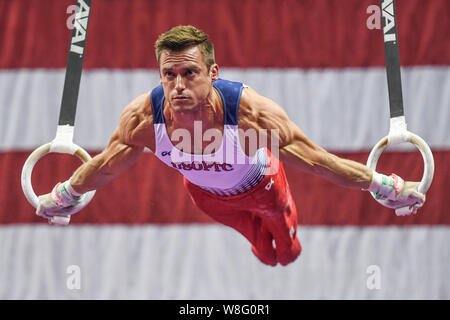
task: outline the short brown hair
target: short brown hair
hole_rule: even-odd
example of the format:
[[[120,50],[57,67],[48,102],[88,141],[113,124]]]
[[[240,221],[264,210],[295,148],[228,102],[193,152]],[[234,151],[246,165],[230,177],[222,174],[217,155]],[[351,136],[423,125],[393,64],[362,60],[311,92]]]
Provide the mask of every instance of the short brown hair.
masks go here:
[[[163,50],[180,51],[194,46],[198,46],[208,70],[209,71],[211,66],[215,63],[214,52],[214,47],[212,42],[208,41],[208,35],[202,31],[190,25],[179,25],[160,35],[155,44],[155,49],[158,65],[160,65],[160,57]]]

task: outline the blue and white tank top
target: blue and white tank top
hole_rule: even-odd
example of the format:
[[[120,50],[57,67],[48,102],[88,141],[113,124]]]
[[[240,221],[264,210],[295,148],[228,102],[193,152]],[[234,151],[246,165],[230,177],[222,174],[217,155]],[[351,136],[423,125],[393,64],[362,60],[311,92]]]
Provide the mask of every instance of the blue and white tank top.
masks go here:
[[[152,90],[151,97],[151,104],[153,115],[156,145],[155,150],[155,155],[168,166],[180,172],[192,183],[214,194],[225,196],[240,194],[249,190],[255,186],[263,179],[268,167],[268,156],[265,148],[258,149],[253,157],[247,157],[239,141],[238,118],[239,105],[242,91],[245,86],[239,82],[218,79],[213,84],[214,88],[218,91],[222,99],[224,114],[224,127],[222,140],[222,144],[216,152],[208,154],[198,154],[184,153],[174,146],[170,139],[166,130],[163,108],[165,99],[163,89],[161,85]]]

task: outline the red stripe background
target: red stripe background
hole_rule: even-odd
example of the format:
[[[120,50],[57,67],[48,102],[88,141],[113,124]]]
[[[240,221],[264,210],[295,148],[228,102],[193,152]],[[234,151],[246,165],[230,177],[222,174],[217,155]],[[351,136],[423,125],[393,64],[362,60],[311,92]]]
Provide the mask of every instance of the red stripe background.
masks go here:
[[[393,211],[379,205],[367,192],[339,187],[317,177],[309,175],[286,166],[286,172],[293,196],[299,212],[299,224],[305,225],[409,225],[450,224],[450,214],[446,214],[450,205],[446,182],[450,180],[450,152],[434,151],[436,172],[427,201],[418,214],[408,217],[396,217]],[[128,170],[107,186],[99,190],[90,204],[72,219],[72,223],[137,223],[208,223],[213,221],[193,205],[183,186],[182,177],[179,173],[163,164],[151,154],[144,154],[133,167]],[[0,223],[23,223],[42,222],[41,218],[33,215],[34,210],[28,203],[20,188],[20,171],[29,153],[25,152],[9,152],[0,157],[0,167],[10,170],[0,170],[0,202],[4,211],[0,216]],[[68,177],[79,164],[78,159],[65,155],[51,154],[39,161],[34,170],[32,180],[33,186],[37,194],[47,193],[59,181]],[[385,152],[381,157],[377,169],[381,172],[394,172],[409,180],[420,180],[423,170],[423,161],[419,152]],[[368,152],[354,152],[336,154],[363,163],[367,160]]]
[[[192,0],[152,1],[94,0],[89,30],[85,68],[156,68],[153,45],[158,35],[176,24],[192,24],[206,31],[216,46],[216,58],[220,66],[247,68],[254,67],[295,67],[304,68],[384,66],[384,55],[380,30],[368,30],[366,26],[368,6],[380,3],[374,0],[287,0],[281,1],[241,0],[214,1]],[[66,26],[66,8],[76,2],[72,0],[53,1],[49,0],[0,0],[0,68],[65,68],[70,35]],[[401,65],[450,65],[448,41],[450,2],[446,0],[397,0]]]

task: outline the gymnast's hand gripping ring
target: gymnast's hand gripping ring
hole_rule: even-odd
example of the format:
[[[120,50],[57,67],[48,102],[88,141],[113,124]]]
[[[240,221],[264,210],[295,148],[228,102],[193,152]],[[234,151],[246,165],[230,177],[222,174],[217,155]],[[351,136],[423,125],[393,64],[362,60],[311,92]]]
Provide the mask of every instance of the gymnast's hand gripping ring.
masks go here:
[[[73,143],[74,124],[81,78],[88,28],[92,2],[91,0],[77,0],[77,4],[78,10],[75,16],[74,24],[71,33],[71,43],[68,56],[58,125],[55,139],[51,142],[43,145],[35,150],[28,158],[25,163],[22,170],[21,181],[23,191],[30,204],[36,208],[39,208],[40,201],[33,190],[31,181],[32,171],[36,163],[44,156],[49,153],[62,153],[75,155],[84,162],[90,161],[91,157],[84,149]],[[85,193],[76,205],[65,208],[61,208],[58,215],[53,215],[49,220],[50,224],[67,225],[70,220],[70,216],[85,207],[92,199],[96,190]]]
[[[414,144],[420,150],[424,163],[424,170],[423,175],[418,187],[418,192],[425,194],[431,185],[434,174],[434,160],[432,152],[426,142],[420,137],[408,131],[406,125],[405,116],[391,118],[389,134],[378,142],[371,151],[367,162],[367,166],[376,171],[376,166],[381,153],[389,146],[407,142]],[[402,215],[412,211],[407,207],[406,207],[396,209],[396,215]],[[382,205],[386,202],[386,200],[378,199],[371,193],[374,198]]]
[[[41,158],[50,153],[61,153],[75,155],[83,162],[90,161],[91,157],[84,149],[72,142],[73,130],[72,126],[66,125],[68,126],[58,126],[57,134],[54,140],[41,146],[34,150],[27,159],[22,169],[21,180],[22,188],[25,195],[30,204],[34,207],[37,208],[40,204],[38,196],[34,192],[31,181],[32,172],[35,165]],[[76,205],[63,212],[67,215],[61,216],[53,216],[52,221],[58,220],[62,224],[68,224],[71,215],[83,209],[92,199],[95,193],[95,189],[94,191],[87,192],[81,200],[79,204]]]

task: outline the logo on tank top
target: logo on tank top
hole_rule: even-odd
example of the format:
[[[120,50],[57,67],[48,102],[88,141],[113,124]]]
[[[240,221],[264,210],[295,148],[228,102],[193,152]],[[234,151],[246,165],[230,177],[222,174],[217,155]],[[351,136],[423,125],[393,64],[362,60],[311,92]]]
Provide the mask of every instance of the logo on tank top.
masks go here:
[[[274,182],[275,181],[271,178],[269,183],[265,186],[265,189],[268,191],[271,189],[272,185]]]
[[[199,162],[193,161],[191,162],[185,162],[177,163],[171,162],[172,167],[179,170],[190,171],[190,170],[199,171],[207,171],[222,172],[226,172],[234,170],[233,165],[227,163],[209,162],[204,162],[206,161]]]

